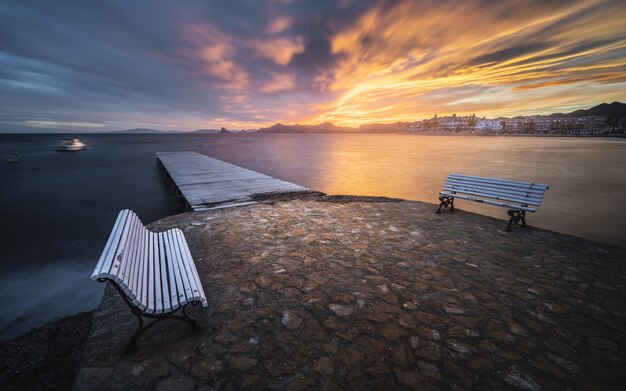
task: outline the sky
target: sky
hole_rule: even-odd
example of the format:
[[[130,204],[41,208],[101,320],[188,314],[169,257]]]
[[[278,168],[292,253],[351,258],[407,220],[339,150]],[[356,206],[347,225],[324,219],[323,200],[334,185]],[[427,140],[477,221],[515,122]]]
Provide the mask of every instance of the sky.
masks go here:
[[[218,129],[251,129],[279,123],[313,124],[327,122],[345,126],[418,120],[436,115],[469,114],[491,117],[567,112],[605,102],[626,101],[626,3],[622,0],[565,1],[561,0],[369,1],[361,0],[313,1],[282,0],[268,1],[56,1],[5,0],[0,3],[0,132],[93,132],[145,127],[169,130]]]

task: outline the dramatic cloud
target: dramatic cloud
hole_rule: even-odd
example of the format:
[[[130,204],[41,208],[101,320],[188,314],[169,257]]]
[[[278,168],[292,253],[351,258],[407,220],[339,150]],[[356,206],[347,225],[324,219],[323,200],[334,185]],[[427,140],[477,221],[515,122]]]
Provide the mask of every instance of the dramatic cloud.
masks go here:
[[[281,91],[293,90],[296,85],[294,80],[294,76],[289,74],[274,74],[271,81],[266,84],[260,88],[260,92],[271,93]]]
[[[49,130],[96,131],[145,126],[184,130],[210,127],[254,128],[278,121],[306,123],[329,121],[343,125],[418,119],[436,114],[475,113],[491,116],[566,111],[607,101],[626,100],[626,3],[617,0],[557,1],[367,1],[311,2],[283,1],[251,2],[246,1],[165,3],[148,1],[73,2],[16,0],[0,2],[0,131],[38,131]]]

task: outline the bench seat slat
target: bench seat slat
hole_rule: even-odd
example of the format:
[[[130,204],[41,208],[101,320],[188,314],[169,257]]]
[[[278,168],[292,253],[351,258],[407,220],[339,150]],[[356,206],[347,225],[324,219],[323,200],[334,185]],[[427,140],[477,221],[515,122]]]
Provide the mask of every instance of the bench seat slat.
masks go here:
[[[121,228],[120,236],[115,244],[115,246],[110,254],[105,261],[98,275],[92,277],[92,279],[113,277],[118,271],[119,267],[119,262],[120,256],[123,250],[123,246],[125,242],[132,224],[132,220],[130,218],[130,214],[128,214]]]
[[[152,266],[150,260],[150,233],[146,228],[144,249],[144,258],[141,275],[143,279],[142,288],[140,294],[140,298],[141,306],[142,310],[147,311],[149,304],[148,298],[149,284],[150,279],[149,278],[150,269]]]
[[[172,244],[170,238],[170,232],[167,230],[164,234],[165,249],[167,260],[169,280],[170,304],[172,309],[177,309],[180,305],[178,298],[179,294],[178,292],[178,288],[181,282],[176,280],[180,278],[175,271],[176,265],[173,259],[174,253],[173,255]]]
[[[485,203],[514,209],[523,210],[529,212],[535,212],[536,209],[528,207],[525,207],[517,205],[499,202],[474,197],[470,196],[465,196],[457,194],[448,193],[444,192],[440,192],[441,195],[444,195],[462,199],[469,200],[481,203]]]
[[[139,227],[137,233],[137,242],[135,246],[135,255],[132,266],[131,271],[129,275],[128,285],[129,297],[131,297],[134,305],[139,306],[140,302],[138,299],[140,292],[138,283],[138,279],[143,258],[143,251],[144,237],[145,229],[139,221]]]
[[[545,194],[546,190],[544,189],[538,189],[515,187],[511,187],[504,185],[500,185],[484,183],[463,181],[451,180],[447,180],[444,185],[453,186],[472,187],[476,187],[486,189],[490,189],[496,191],[504,191],[514,193],[525,194],[529,194],[530,196],[541,197]]]
[[[188,299],[189,301],[193,301],[198,300],[198,295],[197,282],[193,273],[193,265],[190,264],[184,249],[185,246],[182,239],[184,237],[181,231],[177,229],[174,232],[179,249],[181,264],[185,270],[185,275],[189,284]]]
[[[148,257],[147,251],[148,239],[148,235],[149,231],[142,226],[141,229],[140,252],[139,250],[140,258],[136,263],[138,264],[135,268],[137,271],[133,281],[135,285],[132,289],[135,292],[136,296],[133,302],[136,305],[143,311],[145,311],[147,304],[143,292],[147,290],[146,282],[147,283],[146,275],[147,269],[147,263],[146,261]]]
[[[182,307],[187,302],[187,298],[185,294],[185,285],[181,273],[179,261],[180,256],[178,252],[176,247],[176,243],[172,234],[172,230],[167,231],[167,236],[169,241],[170,255],[170,264],[174,273],[174,279],[176,282],[176,290],[173,291],[172,296],[178,303],[178,305]]]
[[[118,215],[112,231],[109,237],[102,253],[91,277],[92,280],[96,280],[103,269],[109,270],[116,250],[127,220],[129,211],[127,210],[122,210]],[[106,265],[109,265],[108,269]]]
[[[129,288],[132,284],[132,279],[135,273],[134,269],[137,264],[140,238],[142,224],[136,216],[132,216],[135,223],[134,230],[130,238],[131,241],[129,246],[130,250],[128,253],[126,258],[123,262],[125,266],[123,274],[119,276],[121,280],[120,284],[131,300],[134,300],[135,296],[134,292]]]
[[[180,247],[180,241],[178,235],[178,229],[173,229],[171,233],[174,250],[176,254],[175,259],[178,267],[178,271],[180,275],[182,286],[181,284],[181,289],[179,289],[179,300],[183,304],[193,301],[193,296],[192,283],[189,278],[187,269],[188,267],[183,259],[182,254]],[[184,293],[182,297],[180,293]]]
[[[154,263],[154,275],[155,305],[154,312],[159,313],[163,311],[163,299],[161,279],[161,269],[160,256],[158,234],[156,233],[152,233],[153,239]]]
[[[540,200],[535,199],[531,198],[517,197],[506,194],[500,194],[487,191],[471,190],[460,189],[455,187],[444,186],[444,191],[452,193],[471,195],[511,202],[514,202],[522,204],[538,206],[540,205]]]
[[[549,185],[545,184],[526,182],[515,181],[500,179],[482,177],[461,175],[462,174],[450,174],[449,178],[452,179],[470,181],[482,183],[487,183],[505,185],[513,187],[519,187],[524,188],[528,187],[536,189],[542,189],[546,190],[549,189]]]
[[[160,312],[168,312],[172,311],[172,307],[170,301],[170,296],[168,278],[169,280],[168,273],[165,251],[164,233],[158,233],[159,245],[160,260],[161,270],[161,289],[163,301],[162,306]]]
[[[136,240],[136,232],[139,224],[133,213],[130,218],[131,221],[131,225],[126,238],[125,241],[120,243],[121,252],[117,255],[113,266],[117,271],[115,275],[113,275],[115,282],[119,284],[124,289],[126,289],[127,285],[126,281],[129,273],[132,258],[131,257],[135,249],[134,244]]]
[[[196,286],[197,291],[198,292],[194,291],[194,296],[196,300],[200,300],[204,308],[208,306],[206,297],[196,268],[184,235],[180,232],[182,246],[183,248],[185,257],[192,266],[191,269]]]
[[[155,290],[154,283],[155,277],[154,246],[154,242],[153,233],[149,232],[148,237],[148,259],[147,259],[149,267],[148,268],[148,273],[147,277],[148,281],[148,288],[146,293],[147,307],[146,311],[150,313],[155,313]]]

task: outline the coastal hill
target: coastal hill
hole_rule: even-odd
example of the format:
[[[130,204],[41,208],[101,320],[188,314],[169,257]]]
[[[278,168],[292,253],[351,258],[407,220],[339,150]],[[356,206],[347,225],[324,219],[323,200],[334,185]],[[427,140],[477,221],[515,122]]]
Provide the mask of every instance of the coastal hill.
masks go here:
[[[338,126],[328,122],[315,125],[303,125],[299,124],[291,125],[286,125],[278,123],[266,128],[261,128],[257,130],[257,133],[405,133],[408,123],[404,122],[399,122],[391,124],[366,124],[362,125],[357,128],[352,127]]]
[[[548,116],[557,118],[566,117],[602,116],[606,117],[610,119],[617,118],[626,118],[626,104],[618,102],[613,102],[609,104],[607,103],[600,104],[589,109],[584,109],[578,110],[568,113],[555,113]]]
[[[328,122],[315,125],[302,125],[298,124],[292,125],[286,125],[278,123],[266,128],[261,128],[257,130],[257,133],[333,133],[354,132],[355,128],[337,126]]]

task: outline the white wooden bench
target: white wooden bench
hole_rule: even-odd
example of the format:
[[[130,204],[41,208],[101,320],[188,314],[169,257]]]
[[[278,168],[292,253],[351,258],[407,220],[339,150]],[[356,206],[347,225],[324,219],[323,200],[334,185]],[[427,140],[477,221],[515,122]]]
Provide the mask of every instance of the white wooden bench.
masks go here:
[[[511,232],[512,223],[518,224],[520,219],[524,228],[526,212],[534,212],[541,202],[544,194],[549,187],[548,185],[483,177],[471,176],[456,174],[450,174],[445,183],[439,197],[440,203],[439,208],[436,213],[440,215],[442,206],[454,210],[454,199],[457,198],[509,208],[507,213],[510,217],[506,231]]]
[[[181,230],[175,229],[157,233],[147,230],[133,211],[123,209],[119,214],[112,231],[91,278],[101,282],[109,281],[115,287],[138,320],[138,328],[128,344],[127,351],[133,350],[138,339],[144,332],[158,322],[165,319],[175,319],[187,322],[195,329],[200,327],[196,321],[188,316],[185,310],[188,304],[207,306],[207,301],[193,260],[186,241]],[[142,317],[156,319],[144,327]],[[183,317],[174,314],[181,308]]]

